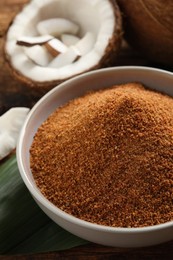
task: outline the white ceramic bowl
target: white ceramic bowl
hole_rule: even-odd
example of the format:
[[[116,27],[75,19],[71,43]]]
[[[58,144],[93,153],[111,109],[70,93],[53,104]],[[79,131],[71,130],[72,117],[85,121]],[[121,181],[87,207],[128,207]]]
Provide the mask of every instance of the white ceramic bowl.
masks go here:
[[[152,68],[131,66],[129,67],[118,67],[99,70],[90,72],[71,79],[56,87],[48,93],[33,107],[26,120],[20,135],[17,150],[17,159],[20,172],[24,182],[35,200],[43,211],[54,221],[65,229],[74,234],[89,241],[109,246],[126,247],[137,247],[153,245],[168,241],[173,239],[173,221],[159,225],[140,228],[118,228],[99,225],[78,219],[64,212],[55,206],[44,197],[36,186],[30,169],[29,157],[29,150],[34,136],[41,123],[59,106],[65,103],[69,100],[82,95],[89,90],[95,90],[108,87],[117,84],[131,82],[141,82],[149,87],[166,93],[173,97],[173,74],[165,71]]]

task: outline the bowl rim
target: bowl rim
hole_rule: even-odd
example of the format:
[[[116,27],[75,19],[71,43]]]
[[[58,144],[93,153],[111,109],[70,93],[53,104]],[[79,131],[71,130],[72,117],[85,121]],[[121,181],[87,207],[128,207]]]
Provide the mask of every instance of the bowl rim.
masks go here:
[[[154,72],[168,76],[173,78],[173,73],[169,71],[152,67],[138,66],[115,66],[117,67],[112,67],[94,70],[95,71],[90,71],[74,77],[56,86],[42,97],[40,98],[29,112],[21,130],[18,140],[16,150],[16,154],[17,162],[20,174],[25,184],[30,192],[36,199],[38,201],[46,208],[50,211],[69,222],[79,226],[79,225],[90,229],[108,232],[111,233],[142,233],[151,232],[161,230],[167,228],[173,227],[173,221],[166,222],[161,224],[151,225],[153,226],[135,227],[114,227],[102,225],[84,220],[78,218],[74,216],[69,214],[57,207],[41,194],[38,187],[33,184],[28,177],[24,167],[24,164],[22,158],[22,147],[25,134],[25,131],[27,127],[28,123],[34,114],[34,113],[44,100],[55,92],[65,87],[76,80],[84,78],[89,77],[94,74],[106,73],[108,71],[117,71],[121,70],[122,71],[131,70],[147,72]]]

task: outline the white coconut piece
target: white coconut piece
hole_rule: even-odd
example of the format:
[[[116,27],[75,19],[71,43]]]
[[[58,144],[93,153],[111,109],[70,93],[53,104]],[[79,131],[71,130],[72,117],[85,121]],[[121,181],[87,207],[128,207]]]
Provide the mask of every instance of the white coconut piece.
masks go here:
[[[54,38],[52,37],[54,36],[48,35],[43,35],[41,36],[34,36],[36,37],[30,36],[23,36],[17,39],[17,43],[18,45],[27,46],[31,46],[40,44],[40,45],[44,44]]]
[[[79,26],[72,22],[72,21],[62,18],[51,18],[53,19],[49,19],[41,21],[37,24],[37,29],[39,33],[40,34],[42,35],[49,34],[55,37],[59,37],[61,34],[66,33],[77,34],[78,30],[79,30]]]
[[[1,160],[7,156],[14,150],[16,146],[16,142],[15,142],[14,138],[13,138],[6,132],[2,132],[4,133],[0,133],[0,146],[1,144],[0,153],[0,160]]]
[[[52,57],[45,47],[44,46],[36,45],[34,46],[27,48],[29,47],[23,47],[24,49],[24,51],[29,58],[37,64],[41,66],[46,66],[51,62],[52,58]]]
[[[12,108],[5,113],[1,116],[0,117],[0,160],[2,159],[11,153],[16,147],[18,137],[22,126],[24,122],[29,111],[29,108],[21,107],[15,107],[17,108]]]
[[[80,39],[80,38],[74,35],[70,34],[62,34],[61,37],[62,42],[67,46],[70,47],[68,46],[75,45]]]
[[[92,50],[93,47],[95,42],[95,38],[93,34],[94,33],[88,32],[87,32],[83,38],[76,43],[73,47],[76,52],[79,56],[81,56],[85,55]]]
[[[53,39],[46,43],[45,46],[46,47],[48,51],[50,51],[51,54],[56,57],[58,55],[61,53],[65,53],[67,50],[67,46],[62,42],[58,39],[54,38]]]
[[[74,49],[73,48],[69,48],[65,53],[62,53],[60,54],[49,63],[48,67],[51,68],[58,68],[63,67],[70,64],[75,61],[78,57],[78,55]]]

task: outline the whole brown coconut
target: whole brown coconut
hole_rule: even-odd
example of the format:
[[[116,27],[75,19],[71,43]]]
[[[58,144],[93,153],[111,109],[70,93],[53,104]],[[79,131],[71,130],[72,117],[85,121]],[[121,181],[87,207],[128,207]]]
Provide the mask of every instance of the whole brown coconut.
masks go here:
[[[119,6],[123,14],[123,18],[125,34],[125,37],[129,44],[138,50],[150,60],[156,62],[167,65],[173,65],[173,0],[129,0],[131,1],[123,0],[117,0]]]

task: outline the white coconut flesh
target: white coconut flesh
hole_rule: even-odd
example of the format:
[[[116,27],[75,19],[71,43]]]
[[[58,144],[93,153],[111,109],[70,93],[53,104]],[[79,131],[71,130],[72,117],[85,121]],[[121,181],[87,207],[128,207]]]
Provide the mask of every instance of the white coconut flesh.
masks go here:
[[[111,3],[107,0],[46,0],[42,1],[38,0],[33,0],[24,8],[22,12],[17,15],[8,31],[5,49],[8,57],[13,68],[24,76],[34,81],[41,82],[57,80],[63,80],[88,70],[97,65],[103,56],[111,38],[112,38],[116,22],[113,8]],[[50,45],[53,50],[55,50],[55,55],[52,54],[47,45]]]
[[[61,36],[61,40],[65,45],[69,47],[69,46],[77,44],[77,43],[80,39],[80,38],[74,35],[70,34],[62,34]]]
[[[52,40],[53,38],[53,36],[49,35],[44,35],[42,36],[38,36],[34,37],[24,36],[18,38],[17,40],[17,44],[23,46],[23,45],[25,46],[29,46],[27,47],[33,46],[38,44],[42,45]]]
[[[42,35],[51,34],[52,36],[59,37],[64,33],[66,33],[77,34],[77,33],[79,30],[79,26],[69,20],[62,18],[53,18],[49,19],[41,21],[37,24],[37,29],[41,36]]]
[[[66,45],[61,41],[58,39],[54,38],[52,39],[45,44],[46,47],[51,54],[56,57],[57,55],[61,53],[65,53],[68,49]]]
[[[16,108],[12,108],[5,113],[1,116],[0,117],[0,160],[2,159],[11,153],[16,147],[17,142],[20,131],[23,124],[29,111],[29,108],[23,107],[14,107]]]
[[[46,47],[38,45],[36,45],[29,48],[27,47],[23,47],[24,52],[28,58],[30,58],[35,64],[45,67],[43,66],[48,66],[48,64],[52,61],[52,57],[50,53],[47,51]]]
[[[68,50],[64,53],[59,54],[58,56],[51,61],[48,65],[48,67],[55,68],[60,68],[70,64],[74,62],[78,57],[78,55],[76,51],[71,47],[72,48],[68,48]]]

